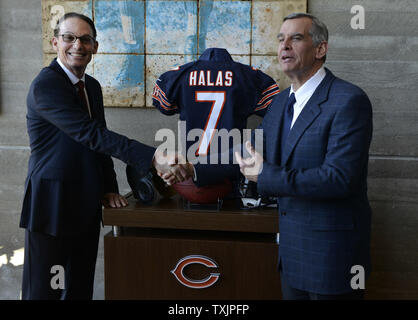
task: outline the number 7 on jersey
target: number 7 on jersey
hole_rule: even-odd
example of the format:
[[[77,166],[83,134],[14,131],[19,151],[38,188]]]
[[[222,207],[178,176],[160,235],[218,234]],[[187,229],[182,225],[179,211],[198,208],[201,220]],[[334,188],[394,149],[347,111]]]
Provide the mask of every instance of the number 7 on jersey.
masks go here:
[[[195,91],[196,102],[213,102],[207,121],[205,126],[203,135],[201,139],[200,145],[195,155],[207,155],[209,147],[220,118],[225,103],[226,95],[226,91],[214,91],[210,92],[204,91]]]

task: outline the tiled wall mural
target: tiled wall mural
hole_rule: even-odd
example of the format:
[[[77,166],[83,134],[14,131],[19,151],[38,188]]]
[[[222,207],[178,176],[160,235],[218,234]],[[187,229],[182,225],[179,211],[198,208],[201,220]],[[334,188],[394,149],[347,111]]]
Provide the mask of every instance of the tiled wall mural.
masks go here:
[[[279,69],[276,55],[278,42],[276,37],[283,17],[292,12],[306,12],[306,0],[260,0],[244,1],[192,0],[186,1],[129,0],[42,0],[43,18],[43,45],[45,66],[56,56],[50,43],[56,22],[64,13],[72,11],[83,13],[94,20],[98,33],[99,51],[94,57],[86,72],[99,80],[103,89],[105,106],[120,107],[151,107],[151,96],[155,80],[162,73],[174,67],[197,59],[206,48],[215,47],[226,48],[235,60],[259,68],[277,80],[281,88],[287,87],[288,83]]]

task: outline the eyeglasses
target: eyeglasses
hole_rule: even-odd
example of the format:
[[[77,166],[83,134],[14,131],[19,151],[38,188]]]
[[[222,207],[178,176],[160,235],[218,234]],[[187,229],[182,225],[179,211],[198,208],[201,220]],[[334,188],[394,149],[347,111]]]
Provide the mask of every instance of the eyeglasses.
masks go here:
[[[92,45],[95,41],[95,40],[92,36],[88,35],[84,35],[79,37],[75,35],[70,33],[65,33],[67,34],[61,34],[58,36],[62,36],[63,41],[67,43],[74,43],[78,40],[76,39],[80,39],[80,42],[85,45]]]

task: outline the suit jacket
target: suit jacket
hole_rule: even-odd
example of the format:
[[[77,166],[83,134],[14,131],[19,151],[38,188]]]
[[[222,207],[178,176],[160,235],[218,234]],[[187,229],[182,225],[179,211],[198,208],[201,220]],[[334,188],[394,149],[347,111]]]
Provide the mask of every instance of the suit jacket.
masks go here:
[[[370,270],[370,242],[371,212],[367,195],[367,179],[368,155],[372,134],[372,113],[371,104],[366,94],[359,88],[334,76],[330,71],[326,70],[326,75],[300,114],[291,130],[284,146],[280,146],[281,126],[285,103],[289,94],[289,88],[276,96],[261,125],[264,130],[265,160],[262,171],[258,179],[258,190],[262,195],[278,196],[280,241],[279,248],[279,263],[281,263],[283,275],[291,287],[321,294],[340,294],[351,290],[350,281],[355,274],[351,274],[351,268],[356,265],[364,267],[366,276]]]
[[[55,59],[48,67],[44,68],[31,84],[27,98],[27,126],[30,142],[31,153],[29,161],[21,217],[20,226],[29,230],[55,235],[73,235],[86,230],[101,220],[101,201],[105,192],[118,192],[116,177],[110,156],[113,156],[142,170],[149,168],[155,149],[113,132],[107,129],[104,115],[103,100],[100,83],[86,74],[85,83],[93,116],[90,120],[88,113],[82,109],[82,102],[70,80]]]

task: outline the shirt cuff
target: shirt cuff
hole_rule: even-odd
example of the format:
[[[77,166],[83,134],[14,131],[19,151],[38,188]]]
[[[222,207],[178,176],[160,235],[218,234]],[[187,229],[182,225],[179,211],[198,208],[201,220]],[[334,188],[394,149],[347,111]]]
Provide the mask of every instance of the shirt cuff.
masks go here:
[[[196,182],[197,180],[197,175],[195,167],[193,165],[193,170],[194,172],[193,177],[193,181]]]

